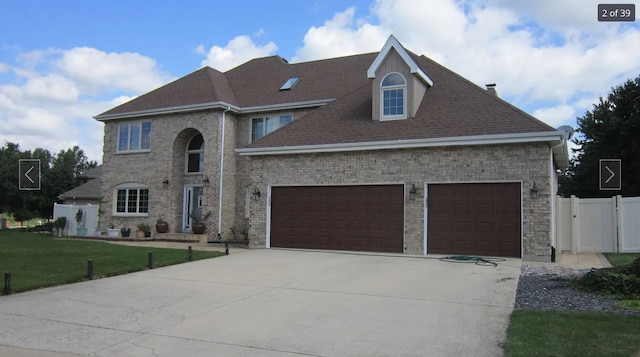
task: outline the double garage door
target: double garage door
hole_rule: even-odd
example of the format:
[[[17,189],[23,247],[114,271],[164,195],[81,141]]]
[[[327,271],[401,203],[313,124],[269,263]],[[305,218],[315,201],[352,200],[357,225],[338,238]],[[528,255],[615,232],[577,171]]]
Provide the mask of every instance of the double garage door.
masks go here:
[[[271,199],[270,246],[276,247],[333,250],[348,250],[403,253],[404,243],[404,185],[363,185],[359,186],[324,186],[272,187]],[[427,253],[432,254],[459,254],[519,257],[521,248],[520,209],[520,183],[480,183],[476,184],[445,184],[428,186],[427,223]]]

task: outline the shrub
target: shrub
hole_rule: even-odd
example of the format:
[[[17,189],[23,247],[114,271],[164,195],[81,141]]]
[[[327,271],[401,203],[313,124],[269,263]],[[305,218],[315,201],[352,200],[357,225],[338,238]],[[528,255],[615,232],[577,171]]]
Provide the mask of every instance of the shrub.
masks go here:
[[[619,295],[633,297],[640,296],[640,258],[636,258],[632,263],[625,266],[593,270],[575,280],[575,284],[579,287],[585,290],[613,295]]]

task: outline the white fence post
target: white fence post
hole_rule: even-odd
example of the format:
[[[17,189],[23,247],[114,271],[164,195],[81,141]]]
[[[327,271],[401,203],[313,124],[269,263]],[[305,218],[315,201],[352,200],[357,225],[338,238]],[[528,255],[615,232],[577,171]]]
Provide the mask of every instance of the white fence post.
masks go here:
[[[572,195],[571,196],[570,214],[572,219],[571,222],[571,244],[572,242],[571,249],[572,253],[580,253],[580,246],[579,241],[580,237],[579,212],[579,205],[578,207],[579,200],[576,196]]]

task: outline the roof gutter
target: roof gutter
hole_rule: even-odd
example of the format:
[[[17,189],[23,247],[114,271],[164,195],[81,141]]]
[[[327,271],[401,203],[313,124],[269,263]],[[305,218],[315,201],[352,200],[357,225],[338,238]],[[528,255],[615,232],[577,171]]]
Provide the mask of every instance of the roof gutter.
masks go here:
[[[266,105],[259,106],[241,107],[222,101],[218,101],[189,105],[178,106],[121,113],[113,114],[101,114],[93,117],[95,119],[101,121],[120,119],[125,119],[187,112],[216,109],[220,109],[237,113],[242,114],[270,111],[296,109],[301,108],[321,106],[333,102],[335,98],[324,99]]]
[[[554,151],[563,150],[559,144],[562,144],[564,139],[564,134],[559,131],[550,131],[548,132],[522,133],[516,134],[502,134],[471,136],[436,138],[384,141],[310,145],[271,147],[245,148],[236,149],[237,153],[242,156],[275,155],[317,153],[360,151],[433,147],[474,145],[507,144],[517,143],[548,142],[552,145],[557,144],[554,148]]]

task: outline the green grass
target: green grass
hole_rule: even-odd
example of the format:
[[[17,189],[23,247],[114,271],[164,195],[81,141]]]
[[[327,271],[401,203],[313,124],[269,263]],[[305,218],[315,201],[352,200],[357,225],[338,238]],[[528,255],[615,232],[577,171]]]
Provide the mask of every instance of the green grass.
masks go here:
[[[610,263],[615,267],[619,267],[630,264],[634,259],[640,257],[640,253],[604,253],[605,256]]]
[[[603,356],[618,357],[640,356],[640,316],[633,316],[598,312],[544,311],[517,310],[513,312],[507,334],[508,338],[505,344],[505,357],[530,356],[553,356],[599,357]]]
[[[2,230],[0,234],[0,272],[11,271],[11,288],[14,293],[46,287],[82,281],[87,279],[87,268],[89,259],[93,259],[94,279],[123,274],[148,269],[148,252],[153,251],[153,268],[188,262],[188,250],[124,246],[100,241],[75,240],[71,239],[55,239],[49,236],[32,233],[15,232],[11,230]],[[193,251],[193,260],[212,258],[225,254],[220,252],[202,251]],[[4,293],[3,288],[0,294]]]

